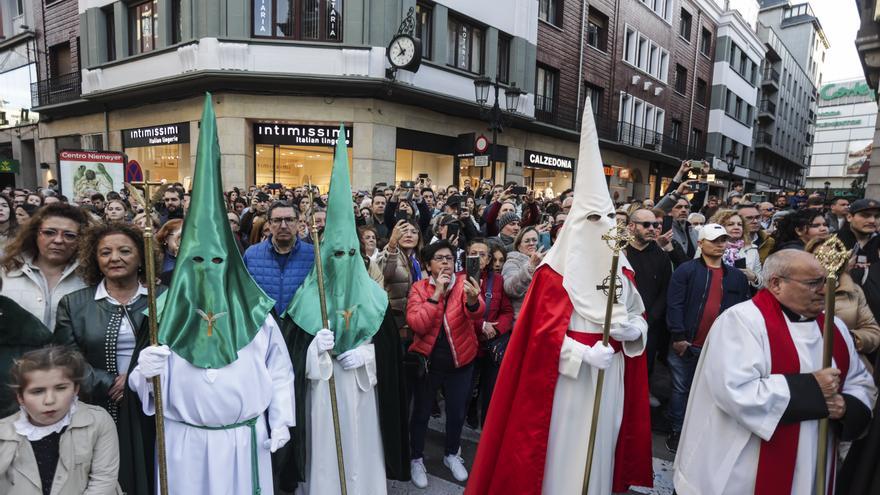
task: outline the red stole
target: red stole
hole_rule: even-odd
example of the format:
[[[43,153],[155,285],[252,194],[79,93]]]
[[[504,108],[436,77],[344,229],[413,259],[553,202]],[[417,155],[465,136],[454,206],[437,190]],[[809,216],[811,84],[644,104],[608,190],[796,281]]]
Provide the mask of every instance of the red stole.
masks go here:
[[[545,264],[537,270],[525,299],[500,370],[486,422],[465,493],[471,495],[541,494],[544,474],[554,391],[559,375],[558,371],[560,352],[573,310],[570,300],[562,284],[562,277]],[[624,416],[615,454],[614,491],[622,483],[651,487],[653,479],[651,452],[650,415],[648,402],[646,362],[644,356],[626,360]],[[642,393],[637,383],[642,380]]]
[[[756,478],[755,495],[778,495],[791,493],[796,462],[800,423],[779,423],[770,441],[762,441],[759,456]],[[798,353],[788,328],[781,306],[775,297],[767,290],[760,290],[752,300],[761,313],[765,321],[771,358],[771,374],[796,374],[801,373]],[[841,372],[841,389],[849,367],[849,352],[846,343],[835,324],[833,355],[836,366]],[[815,318],[821,331],[824,326],[824,313]],[[829,486],[834,486],[832,481]]]

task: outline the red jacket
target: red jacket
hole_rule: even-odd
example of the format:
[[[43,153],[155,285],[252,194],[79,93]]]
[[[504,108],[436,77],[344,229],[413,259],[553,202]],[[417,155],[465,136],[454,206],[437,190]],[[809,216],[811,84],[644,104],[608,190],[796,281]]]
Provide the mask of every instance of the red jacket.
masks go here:
[[[487,321],[496,323],[495,328],[499,335],[505,334],[511,331],[513,326],[513,315],[514,313],[512,305],[504,290],[503,281],[503,277],[499,274],[492,272],[493,281],[492,294],[489,298],[486,293],[488,286],[488,278],[484,272],[481,282],[481,294],[488,307],[488,318],[484,318],[486,311],[485,307],[479,318],[473,322],[474,330],[477,337],[478,341],[482,342],[486,340],[482,331],[483,323]],[[478,354],[482,356],[485,352],[482,348]]]
[[[412,287],[408,298],[406,320],[413,332],[413,342],[409,350],[430,358],[442,325],[445,321],[449,341],[456,367],[460,368],[472,362],[476,356],[478,347],[477,340],[473,326],[473,321],[482,319],[485,308],[483,297],[478,298],[478,308],[473,313],[466,309],[466,297],[463,288],[465,278],[463,274],[457,274],[453,285],[446,298],[438,302],[428,300],[434,293],[434,285],[431,278],[416,282]]]

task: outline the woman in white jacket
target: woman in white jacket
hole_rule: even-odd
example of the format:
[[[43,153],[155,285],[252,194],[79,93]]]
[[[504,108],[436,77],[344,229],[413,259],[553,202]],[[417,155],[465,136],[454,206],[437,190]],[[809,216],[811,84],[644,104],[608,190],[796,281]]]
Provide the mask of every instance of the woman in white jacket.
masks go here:
[[[735,210],[725,209],[717,212],[713,215],[710,222],[722,225],[728,233],[728,242],[722,260],[726,265],[738,268],[746,275],[751,286],[755,288],[763,287],[762,267],[758,248],[751,241],[751,233],[747,232],[744,220]]]

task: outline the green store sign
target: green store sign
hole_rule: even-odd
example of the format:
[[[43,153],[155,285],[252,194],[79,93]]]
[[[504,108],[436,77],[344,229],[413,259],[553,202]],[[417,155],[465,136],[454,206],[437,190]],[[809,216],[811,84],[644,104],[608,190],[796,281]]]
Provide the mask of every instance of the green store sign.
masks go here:
[[[820,98],[827,101],[849,96],[871,96],[871,91],[866,82],[860,82],[850,87],[840,86],[834,83],[824,85],[819,92]]]
[[[836,127],[858,125],[862,125],[862,119],[854,119],[852,120],[843,120],[828,122],[820,122],[816,124],[816,128],[821,128]]]
[[[0,173],[19,173],[20,168],[20,164],[19,160],[11,159],[0,159]]]

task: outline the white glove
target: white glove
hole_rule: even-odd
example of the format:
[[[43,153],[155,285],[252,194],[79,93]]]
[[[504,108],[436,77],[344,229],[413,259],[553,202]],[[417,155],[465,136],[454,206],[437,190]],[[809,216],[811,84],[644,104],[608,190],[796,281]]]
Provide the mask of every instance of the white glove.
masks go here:
[[[145,348],[140,352],[138,360],[138,366],[142,375],[149,380],[154,377],[163,375],[165,370],[166,365],[171,352],[167,345],[151,346]]]
[[[610,329],[610,336],[619,342],[625,342],[637,340],[641,337],[641,330],[637,327],[626,322],[612,325]]]
[[[289,429],[286,427],[279,427],[281,428],[276,428],[271,431],[270,438],[264,441],[263,448],[269,449],[271,453],[275,453],[279,449],[285,445],[290,439]]]
[[[598,342],[591,347],[589,345],[585,348],[582,356],[582,360],[593,367],[604,370],[610,366],[613,356],[615,352],[611,346],[606,346],[599,342]]]
[[[358,368],[365,365],[365,359],[362,353],[356,348],[339,355],[337,358],[344,370],[350,370]]]
[[[315,336],[317,348],[319,353],[327,352],[333,349],[335,345],[335,338],[334,334],[330,330],[325,328],[320,330]]]

